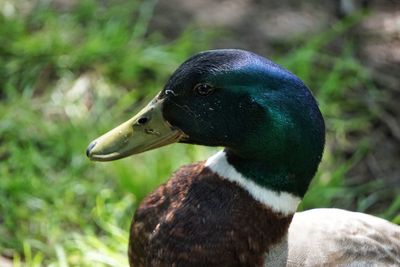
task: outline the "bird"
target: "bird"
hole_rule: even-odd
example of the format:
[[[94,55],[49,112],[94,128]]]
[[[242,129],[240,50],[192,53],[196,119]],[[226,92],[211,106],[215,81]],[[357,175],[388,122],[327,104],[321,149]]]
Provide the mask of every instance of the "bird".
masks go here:
[[[182,143],[223,148],[219,152],[202,161],[183,166],[172,175],[169,180],[143,199],[136,210],[131,224],[128,250],[129,266],[400,266],[400,227],[386,220],[366,214],[331,208],[322,208],[296,212],[319,166],[325,146],[325,124],[317,102],[310,90],[297,76],[266,58],[249,51],[237,49],[217,49],[197,53],[182,63],[170,77],[161,91],[135,116],[91,142],[86,151],[88,157],[95,161],[112,161],[174,143]]]

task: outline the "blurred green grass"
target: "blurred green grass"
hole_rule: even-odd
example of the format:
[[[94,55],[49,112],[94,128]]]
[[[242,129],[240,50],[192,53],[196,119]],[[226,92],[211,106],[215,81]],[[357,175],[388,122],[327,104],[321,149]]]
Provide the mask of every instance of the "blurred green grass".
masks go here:
[[[93,0],[79,1],[73,10],[68,12],[56,11],[45,1],[39,1],[33,12],[23,15],[17,13],[0,16],[0,204],[0,254],[13,259],[14,266],[127,266],[126,252],[129,224],[135,208],[142,198],[171,175],[182,164],[204,159],[217,149],[185,145],[174,145],[123,160],[107,163],[94,163],[89,161],[84,154],[87,145],[91,140],[128,118],[160,89],[170,73],[185,59],[193,53],[210,48],[213,33],[203,32],[190,27],[176,40],[168,41],[159,33],[148,33],[147,29],[155,1],[114,1],[101,4]],[[368,152],[368,132],[374,120],[377,100],[380,96],[366,70],[355,57],[352,40],[345,41],[339,53],[332,53],[327,47],[331,41],[337,39],[356,21],[363,17],[356,17],[339,23],[329,31],[312,38],[285,55],[279,55],[273,59],[298,75],[309,85],[318,99],[327,124],[327,147],[320,170],[302,204],[302,209],[340,205],[346,207],[346,203],[382,187],[380,183],[370,183],[363,187],[345,186],[346,173]],[[381,215],[399,223],[400,196]],[[360,200],[356,209],[363,211],[370,205]],[[4,9],[5,2],[0,2],[0,8]]]

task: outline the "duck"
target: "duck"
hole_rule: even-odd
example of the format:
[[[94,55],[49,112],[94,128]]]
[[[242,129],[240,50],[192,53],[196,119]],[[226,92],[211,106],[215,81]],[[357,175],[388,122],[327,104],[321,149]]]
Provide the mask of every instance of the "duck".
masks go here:
[[[400,266],[400,227],[386,220],[366,214],[331,208],[322,208],[296,212],[320,164],[325,144],[325,124],[316,100],[306,85],[296,76],[284,68],[255,53],[238,49],[217,49],[198,53],[183,62],[171,76],[161,91],[135,116],[91,142],[86,151],[88,157],[95,161],[111,161],[174,143],[181,143],[224,148],[208,159],[180,167],[169,179],[143,200],[136,210],[131,224],[128,250],[129,266]]]

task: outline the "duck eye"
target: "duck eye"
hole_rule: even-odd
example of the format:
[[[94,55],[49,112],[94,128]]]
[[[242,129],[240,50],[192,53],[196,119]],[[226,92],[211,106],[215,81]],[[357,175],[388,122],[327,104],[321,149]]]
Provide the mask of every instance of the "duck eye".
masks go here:
[[[194,87],[194,91],[198,94],[202,96],[206,96],[214,92],[214,87],[208,84],[198,84]]]

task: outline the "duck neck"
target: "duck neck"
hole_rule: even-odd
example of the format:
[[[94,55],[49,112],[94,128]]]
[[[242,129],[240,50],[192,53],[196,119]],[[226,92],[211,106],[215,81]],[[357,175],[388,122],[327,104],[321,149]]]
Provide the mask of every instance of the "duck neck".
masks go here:
[[[234,183],[248,193],[250,197],[254,199],[256,203],[241,203],[235,205],[247,205],[245,211],[252,215],[240,214],[240,219],[245,215],[247,225],[246,229],[242,229],[241,232],[245,231],[246,241],[250,246],[253,244],[259,244],[257,256],[252,255],[252,262],[249,266],[262,266],[274,260],[281,262],[285,262],[285,254],[287,256],[287,245],[286,248],[288,230],[294,214],[301,199],[293,194],[282,191],[279,192],[269,188],[257,184],[254,180],[247,177],[238,171],[236,167],[230,161],[229,153],[226,149],[212,156],[206,161],[205,166],[223,179],[227,180]],[[237,220],[235,213],[232,220]],[[240,202],[240,197],[236,197]]]
[[[287,181],[282,181],[290,179],[286,173],[281,170],[269,170],[262,161],[247,160],[240,158],[228,149],[223,150],[208,159],[205,166],[209,168],[223,178],[235,183],[247,191],[254,199],[270,209],[279,216],[290,216],[295,213],[300,202],[301,198],[290,192],[283,190],[281,184],[287,183]]]

